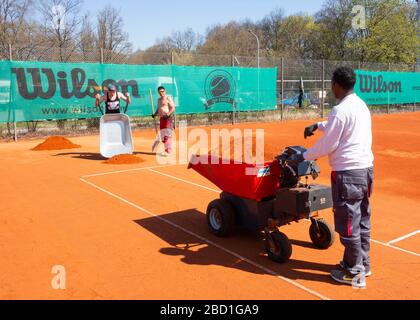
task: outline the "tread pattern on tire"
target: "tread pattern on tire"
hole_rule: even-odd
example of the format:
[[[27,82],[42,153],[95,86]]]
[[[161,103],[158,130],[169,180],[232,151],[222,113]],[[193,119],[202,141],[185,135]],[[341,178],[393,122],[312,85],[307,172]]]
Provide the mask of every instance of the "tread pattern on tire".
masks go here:
[[[327,220],[326,220],[322,218],[316,220],[318,224],[318,225],[323,232],[327,232],[329,235],[326,240],[325,243],[319,243],[318,239],[316,239],[314,233],[316,228],[315,223],[312,223],[309,229],[309,232],[312,243],[318,248],[322,249],[326,249],[330,247],[334,242],[335,238],[335,232]]]
[[[273,239],[280,248],[280,255],[276,255],[271,252],[267,244],[266,250],[268,255],[268,256],[271,260],[279,263],[283,263],[287,261],[288,261],[291,256],[292,252],[292,247],[290,242],[288,238],[284,233],[277,231],[276,231],[271,234],[273,238]]]

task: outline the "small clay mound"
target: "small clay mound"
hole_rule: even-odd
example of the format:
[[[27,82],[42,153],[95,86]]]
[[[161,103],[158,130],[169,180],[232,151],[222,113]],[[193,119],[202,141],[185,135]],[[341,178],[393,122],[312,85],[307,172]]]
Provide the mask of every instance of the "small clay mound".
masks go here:
[[[44,142],[38,145],[32,149],[30,150],[36,151],[57,150],[70,149],[79,148],[82,146],[72,143],[71,141],[64,137],[60,136],[52,136],[47,138]]]
[[[106,164],[134,164],[141,163],[145,161],[141,158],[134,155],[126,154],[119,154],[121,155],[117,155],[103,162]]]

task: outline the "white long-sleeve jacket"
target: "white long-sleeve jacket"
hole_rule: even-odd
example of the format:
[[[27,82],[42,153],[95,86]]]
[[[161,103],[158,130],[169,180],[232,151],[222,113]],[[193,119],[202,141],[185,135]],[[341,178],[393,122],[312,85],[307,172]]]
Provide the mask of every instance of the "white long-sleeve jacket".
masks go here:
[[[330,164],[333,171],[340,171],[369,168],[373,166],[372,139],[371,116],[370,112],[364,101],[359,98],[355,93],[345,97],[338,105],[333,108],[327,121],[318,123],[318,129],[324,132],[324,136],[310,149],[304,153],[305,160],[314,160],[328,155]]]

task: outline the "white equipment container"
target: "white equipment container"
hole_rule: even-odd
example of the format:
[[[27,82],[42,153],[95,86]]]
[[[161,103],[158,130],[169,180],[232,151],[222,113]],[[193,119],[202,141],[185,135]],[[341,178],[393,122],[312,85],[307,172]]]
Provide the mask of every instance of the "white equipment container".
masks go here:
[[[101,117],[100,122],[100,152],[103,157],[108,158],[121,154],[133,154],[134,149],[132,139],[132,135],[129,117],[124,114],[106,114]]]

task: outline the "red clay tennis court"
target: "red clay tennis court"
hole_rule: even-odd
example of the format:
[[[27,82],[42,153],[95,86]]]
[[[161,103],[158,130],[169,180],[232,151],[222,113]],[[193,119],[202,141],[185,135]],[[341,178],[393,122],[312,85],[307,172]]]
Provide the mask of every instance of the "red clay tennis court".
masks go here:
[[[150,150],[154,137],[154,131],[139,131],[134,134],[136,156],[145,162],[127,165],[105,164],[99,153],[99,136],[72,137],[68,139],[82,148],[57,151],[30,151],[44,139],[0,144],[1,192],[2,205],[0,209],[0,299],[277,299],[420,299],[420,189],[417,184],[420,179],[420,113],[389,115],[375,115],[373,119],[375,166],[372,218],[372,277],[368,278],[366,290],[356,290],[351,287],[337,284],[330,278],[329,273],[342,257],[343,249],[338,240],[329,250],[317,250],[309,240],[308,222],[303,221],[282,228],[293,244],[293,253],[288,263],[278,264],[268,260],[259,235],[240,230],[231,237],[222,239],[211,235],[207,229],[205,214],[207,203],[218,197],[219,189],[183,164],[159,164]],[[289,121],[278,123],[249,123],[235,125],[240,129],[265,129],[266,148],[280,150],[289,145],[311,146],[317,138],[303,140],[303,128],[312,121]],[[52,289],[52,267],[58,265],[66,268],[66,290]],[[318,161],[322,171],[319,182],[329,184],[329,167],[326,158]],[[325,211],[320,214],[332,223],[332,211]]]

